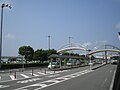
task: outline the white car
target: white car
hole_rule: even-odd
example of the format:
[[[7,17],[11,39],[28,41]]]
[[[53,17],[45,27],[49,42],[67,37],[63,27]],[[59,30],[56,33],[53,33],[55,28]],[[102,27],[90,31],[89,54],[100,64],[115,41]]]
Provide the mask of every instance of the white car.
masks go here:
[[[74,65],[73,60],[69,60],[67,63],[68,66],[70,66]]]
[[[60,68],[60,66],[58,62],[51,62],[53,63],[50,62],[48,66],[48,69],[56,68]]]
[[[91,62],[88,64],[92,66],[95,64]]]
[[[67,63],[68,66],[72,66],[73,64],[70,62]]]
[[[81,64],[80,60],[77,60],[76,63],[76,65],[80,65]]]

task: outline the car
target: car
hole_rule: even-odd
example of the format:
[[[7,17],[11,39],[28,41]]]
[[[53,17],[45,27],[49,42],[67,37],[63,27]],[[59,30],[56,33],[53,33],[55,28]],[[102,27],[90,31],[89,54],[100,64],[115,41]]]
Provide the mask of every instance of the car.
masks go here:
[[[87,64],[93,66],[95,64],[91,62],[88,63],[90,64]]]
[[[113,60],[112,59],[111,64],[116,65],[118,64],[118,60]]]
[[[80,65],[81,64],[80,60],[77,60],[76,63],[76,65]]]
[[[67,65],[70,66],[74,65],[73,60],[71,60],[71,59],[67,61]]]
[[[74,65],[70,62],[67,62],[68,67],[69,66],[70,66]]]
[[[60,68],[60,66],[58,62],[50,62],[48,66],[48,69],[59,68]]]

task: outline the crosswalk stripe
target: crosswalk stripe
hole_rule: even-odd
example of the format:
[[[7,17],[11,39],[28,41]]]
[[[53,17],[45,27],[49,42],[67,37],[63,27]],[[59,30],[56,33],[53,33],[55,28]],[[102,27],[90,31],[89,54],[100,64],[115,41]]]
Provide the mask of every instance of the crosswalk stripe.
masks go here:
[[[36,72],[39,74],[45,75],[47,74],[40,72]]]
[[[38,76],[40,75],[34,74],[32,75],[34,76]],[[33,74],[31,73],[30,73],[31,75]]]
[[[13,80],[15,80],[15,76],[14,75],[10,75],[10,78]]]
[[[4,88],[9,87],[9,85],[0,85],[0,88]]]
[[[49,71],[45,70],[47,71],[41,71],[35,72],[34,71],[33,76],[37,76],[50,75],[59,73],[68,71],[70,70],[58,71]],[[32,73],[30,71],[29,73],[25,73],[17,74],[17,77],[14,76],[16,75],[10,75],[8,76],[10,80],[16,80],[16,77],[18,79],[22,77],[23,78],[28,78],[32,77]],[[3,81],[3,77],[1,75],[0,77],[0,81]]]
[[[48,72],[45,73],[49,74],[54,74],[54,72],[48,71]]]
[[[21,76],[23,76],[24,78],[28,78],[30,77],[24,74],[21,74]]]

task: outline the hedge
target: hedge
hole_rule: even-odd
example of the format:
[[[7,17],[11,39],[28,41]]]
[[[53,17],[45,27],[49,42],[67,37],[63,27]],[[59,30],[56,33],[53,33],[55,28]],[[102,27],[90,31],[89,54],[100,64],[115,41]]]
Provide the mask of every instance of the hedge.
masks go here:
[[[22,68],[23,66],[23,64],[2,64],[1,70],[2,69],[11,69]],[[26,63],[25,65],[24,63],[24,68],[29,67],[41,67],[48,66],[49,63]]]

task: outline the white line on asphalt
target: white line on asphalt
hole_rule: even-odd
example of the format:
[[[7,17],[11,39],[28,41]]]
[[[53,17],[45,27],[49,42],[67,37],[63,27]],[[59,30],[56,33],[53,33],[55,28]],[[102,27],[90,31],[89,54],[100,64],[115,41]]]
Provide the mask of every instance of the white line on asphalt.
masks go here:
[[[47,87],[49,85],[43,84],[39,84],[36,86],[41,86],[43,88]],[[34,90],[38,90],[42,88],[36,88],[38,89],[34,89]]]
[[[19,74],[25,78],[29,78],[30,77],[24,74]]]
[[[43,79],[41,78],[32,78],[34,79],[30,79],[21,81],[17,81],[17,83],[25,83],[37,81]]]
[[[114,73],[112,78],[112,82],[111,82],[109,90],[112,90],[113,88],[114,81],[116,72],[116,68],[114,71]]]
[[[37,73],[42,75],[46,75],[46,74],[41,72],[37,72]]]
[[[55,80],[49,80],[45,82],[52,82],[57,83],[61,81]]]
[[[4,88],[9,87],[9,85],[0,85],[0,88]]]
[[[22,90],[26,89],[27,90],[27,88],[31,88],[37,86],[35,87],[37,88],[33,90],[39,90],[46,87],[59,83],[65,81],[79,76],[82,75],[86,74],[87,73],[92,72],[92,70],[88,71],[90,70],[84,70],[86,71],[82,71],[72,74],[60,77],[49,80],[38,83],[30,85],[23,87],[15,89],[13,90]],[[50,84],[47,84],[47,82],[50,82]],[[36,87],[40,86],[39,88]],[[83,74],[81,74],[81,73],[82,73]],[[78,75],[78,74],[79,74],[80,75]]]
[[[108,79],[106,77],[101,86],[102,88]]]
[[[16,80],[14,75],[10,75],[10,77],[12,80]]]
[[[48,74],[54,74],[54,72],[50,71],[45,72]]]
[[[34,74],[32,75],[34,76],[38,76],[40,75]],[[31,75],[33,74],[31,73],[30,73]]]
[[[54,75],[46,76],[47,77],[55,77],[61,75],[59,74],[52,74]]]

